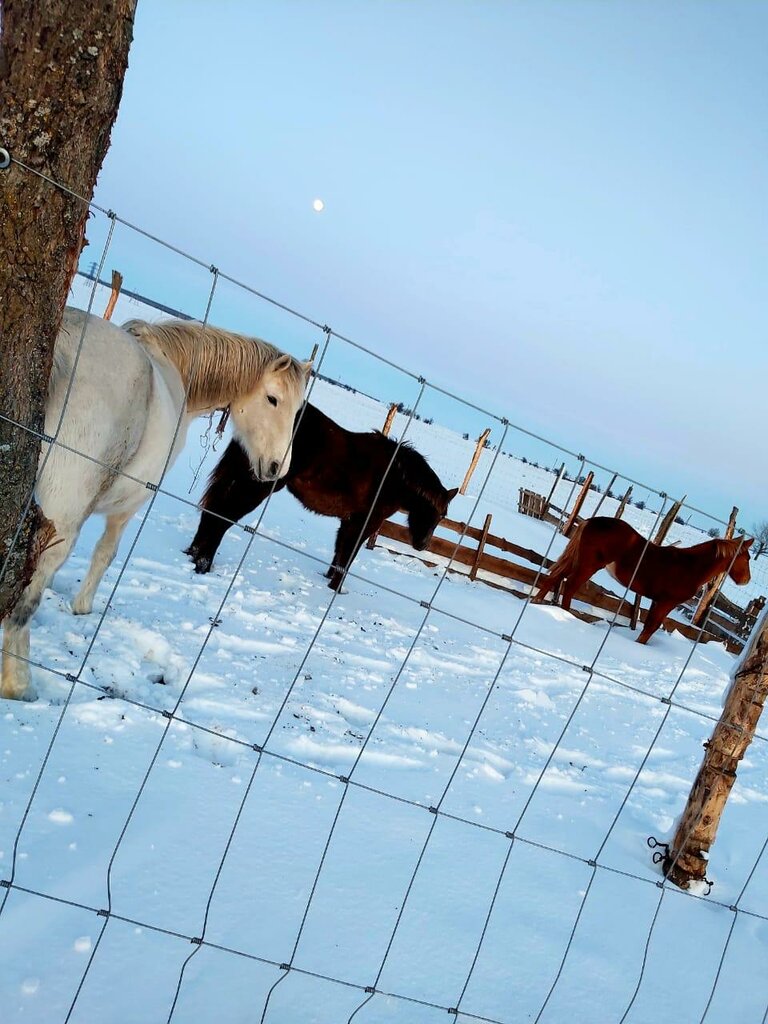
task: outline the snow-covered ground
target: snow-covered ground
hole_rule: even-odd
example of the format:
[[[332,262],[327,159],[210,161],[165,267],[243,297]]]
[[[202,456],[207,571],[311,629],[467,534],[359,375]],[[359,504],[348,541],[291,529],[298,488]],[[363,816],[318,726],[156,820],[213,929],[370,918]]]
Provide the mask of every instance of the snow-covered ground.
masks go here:
[[[183,963],[191,955],[172,1020],[199,1024],[259,1022],[269,989],[280,977],[264,1019],[271,1024],[339,1024],[364,1002],[356,1024],[431,1024],[460,1002],[460,1016],[516,1024],[537,1019],[578,922],[563,970],[541,1019],[549,1024],[607,1024],[620,1021],[640,978],[649,932],[663,892],[638,995],[626,1019],[634,1024],[701,1021],[738,905],[732,936],[706,1021],[760,1024],[768,1006],[768,880],[762,862],[750,877],[768,833],[768,742],[756,739],[743,763],[712,854],[712,894],[699,898],[660,888],[645,837],[667,838],[687,796],[734,662],[723,648],[661,633],[641,648],[626,629],[582,622],[556,608],[528,606],[506,593],[383,550],[362,551],[343,594],[334,598],[321,575],[332,551],[336,522],[311,515],[283,492],[270,501],[257,536],[231,529],[211,575],[197,578],[182,553],[196,526],[195,502],[215,454],[188,494],[201,453],[195,429],[175,468],[145,521],[135,520],[87,618],[74,618],[68,610],[101,524],[90,522],[34,620],[31,657],[57,672],[35,669],[38,701],[0,707],[0,878],[16,876],[0,919],[0,1021],[146,1024],[167,1020]],[[510,457],[486,452],[467,496],[456,499],[450,514],[478,525],[491,510],[495,532],[540,551],[560,552],[563,538],[516,512],[519,486],[545,490],[552,476]],[[438,426],[413,421],[409,435],[449,486],[460,482],[474,443]],[[312,400],[352,429],[382,425],[382,405],[321,382]],[[137,314],[122,298],[115,319]],[[473,966],[497,884],[493,911]],[[41,763],[58,728],[36,791]],[[654,521],[633,508],[639,526]],[[66,681],[82,669],[83,686]]]

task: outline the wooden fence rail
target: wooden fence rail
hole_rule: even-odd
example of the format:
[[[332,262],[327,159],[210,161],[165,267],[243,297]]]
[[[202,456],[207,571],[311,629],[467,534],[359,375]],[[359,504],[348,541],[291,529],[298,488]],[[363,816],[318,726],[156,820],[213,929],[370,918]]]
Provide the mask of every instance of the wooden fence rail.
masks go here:
[[[444,559],[452,559],[451,571],[461,573],[522,598],[527,597],[537,578],[540,568],[546,571],[554,562],[534,550],[517,544],[491,532],[491,518],[489,514],[482,529],[448,518],[441,520],[439,529],[464,536],[458,546],[456,540],[435,533],[425,551],[416,556],[429,565],[435,565],[428,553]],[[713,640],[723,642],[730,653],[739,653],[743,647],[747,612],[725,598],[718,598],[701,638],[704,643]],[[630,620],[635,610],[639,623],[645,622],[648,611],[630,598],[626,599],[590,580],[578,590],[574,600],[605,612],[622,614]],[[410,535],[406,526],[387,520],[382,526],[378,537],[410,546]],[[701,630],[681,616],[665,619],[664,628],[668,631],[677,631],[690,639],[697,639]],[[571,607],[572,612],[586,621],[597,621],[601,616],[590,611]],[[407,554],[401,550],[389,547],[396,554]]]

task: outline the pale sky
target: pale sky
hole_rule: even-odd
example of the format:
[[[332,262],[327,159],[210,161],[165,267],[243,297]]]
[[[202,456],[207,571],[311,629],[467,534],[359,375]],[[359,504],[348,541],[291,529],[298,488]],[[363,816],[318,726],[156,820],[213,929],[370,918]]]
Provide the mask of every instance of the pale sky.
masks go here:
[[[502,2],[303,0],[264,3],[143,0],[139,6],[122,106],[95,198],[125,217],[436,383],[555,441],[726,517],[733,502],[744,508],[744,526],[768,514],[764,445],[766,392],[767,6],[764,2],[523,0]],[[135,289],[201,316],[210,276],[118,230],[107,268],[118,266]],[[211,318],[307,355],[318,333],[222,287]],[[326,369],[386,400],[413,400],[415,385],[334,343]],[[424,411],[476,436],[485,424],[482,416],[430,396]],[[511,433],[506,448],[548,462],[560,461]],[[86,263],[94,257],[100,229],[94,227]],[[320,215],[311,208],[316,196],[326,203]]]

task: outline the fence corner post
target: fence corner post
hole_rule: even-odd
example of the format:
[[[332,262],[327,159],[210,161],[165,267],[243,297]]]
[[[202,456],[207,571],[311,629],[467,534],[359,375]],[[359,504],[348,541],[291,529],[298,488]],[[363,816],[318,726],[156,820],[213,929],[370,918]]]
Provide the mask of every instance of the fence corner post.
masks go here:
[[[576,523],[581,509],[585,501],[591,487],[594,477],[594,472],[590,470],[576,499],[575,503],[571,512],[562,528],[562,532],[564,536],[569,536],[573,528]]]
[[[113,270],[111,282],[111,292],[104,314],[103,319],[110,321],[123,284],[123,276],[119,271]]]
[[[663,862],[664,875],[680,888],[687,889],[691,881],[705,879],[709,851],[715,840],[721,816],[736,778],[737,767],[753,738],[768,692],[768,613],[764,612],[734,674],[721,716],[705,748],[705,755],[689,795],[687,803]]]
[[[397,403],[391,403],[381,432],[385,436],[389,436],[389,435],[398,407]]]
[[[466,490],[480,458],[481,453],[491,432],[491,428],[486,428],[477,440],[475,451],[464,479],[459,490],[462,495],[466,493]]]

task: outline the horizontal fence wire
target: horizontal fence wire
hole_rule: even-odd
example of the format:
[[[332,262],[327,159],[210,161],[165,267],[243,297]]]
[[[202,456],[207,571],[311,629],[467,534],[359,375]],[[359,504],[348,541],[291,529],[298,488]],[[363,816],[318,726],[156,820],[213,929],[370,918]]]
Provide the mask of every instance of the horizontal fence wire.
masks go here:
[[[381,478],[377,498],[393,464],[397,450],[402,445],[425,390],[429,389],[484,414],[503,425],[504,430],[462,533],[444,567],[428,602],[366,579],[363,574],[351,571],[348,563],[343,576],[374,584],[378,589],[419,604],[426,610],[353,762],[351,769],[345,776],[273,750],[268,745],[294,690],[304,666],[329,616],[338,594],[334,591],[279,705],[262,744],[235,737],[195,722],[180,711],[189,686],[257,536],[283,549],[323,563],[324,560],[271,535],[261,528],[275,486],[262,506],[255,527],[232,523],[247,533],[246,545],[172,709],[162,708],[107,690],[81,677],[115,595],[159,494],[182,502],[187,507],[199,509],[198,504],[161,486],[171,459],[172,445],[160,481],[152,493],[136,534],[106,602],[77,673],[68,673],[30,659],[20,659],[70,683],[63,705],[15,837],[9,878],[0,880],[6,891],[0,905],[0,919],[12,891],[91,912],[104,919],[65,1019],[70,1020],[101,945],[109,921],[128,923],[187,942],[194,947],[183,963],[167,1021],[172,1019],[185,979],[186,966],[203,946],[237,955],[278,969],[282,973],[271,987],[262,1010],[262,1021],[268,1020],[272,993],[292,972],[360,991],[365,996],[347,1019],[350,1021],[377,995],[416,1005],[422,1005],[488,1024],[506,1023],[462,1008],[462,1002],[472,979],[487,933],[507,867],[513,857],[516,844],[548,852],[591,867],[590,880],[583,895],[557,972],[535,1019],[541,1019],[560,980],[598,870],[658,887],[661,891],[648,933],[636,988],[622,1021],[633,1007],[645,973],[645,967],[657,918],[667,891],[692,899],[704,898],[688,890],[670,889],[664,880],[619,869],[599,860],[655,746],[672,708],[708,721],[718,721],[701,709],[687,706],[674,697],[704,633],[713,601],[702,623],[670,692],[662,696],[614,677],[596,666],[624,606],[622,601],[608,623],[591,665],[585,665],[558,652],[551,652],[524,642],[515,635],[543,571],[543,561],[535,573],[535,580],[523,602],[511,632],[501,633],[441,607],[435,603],[457,551],[477,510],[509,430],[542,442],[579,462],[578,471],[570,478],[573,482],[558,523],[555,526],[545,553],[546,560],[573,495],[576,483],[587,465],[613,473],[611,470],[427,380],[328,327],[87,200],[34,169],[14,160],[18,166],[61,189],[111,220],[108,236],[92,285],[88,307],[90,311],[116,223],[211,272],[212,283],[206,304],[206,320],[215,295],[218,280],[230,283],[324,332],[324,345],[310,386],[310,394],[332,337],[399,371],[417,383],[420,389],[385,474]],[[67,710],[70,708],[73,694],[80,686],[101,696],[124,701],[128,705],[165,720],[162,735],[147,768],[108,864],[106,879],[106,907],[62,899],[35,888],[19,885],[15,877],[20,842]],[[208,896],[201,930],[196,936],[165,928],[156,923],[133,920],[116,913],[112,907],[111,879],[115,859],[173,722],[201,731],[257,753],[256,763],[226,841]],[[341,796],[323,847],[288,963],[262,957],[214,943],[206,938],[208,917],[221,874],[257,773],[264,759],[273,759],[339,782],[342,786]],[[308,916],[345,801],[353,787],[380,797],[418,808],[433,817],[400,905],[400,909],[373,983],[352,982],[303,968],[295,962]],[[361,782],[353,776],[431,615],[442,615],[507,643],[492,681],[480,703],[439,800],[433,806]],[[509,843],[468,972],[458,998],[443,1004],[377,988],[405,912],[410,894],[423,863],[436,823],[441,818],[499,836]],[[589,688],[599,685],[617,686],[666,707],[662,719],[594,857],[581,855],[543,843],[521,833],[522,821]],[[586,679],[513,827],[508,831],[448,812],[442,806],[482,719],[494,688],[513,648],[533,652],[584,672]],[[702,1018],[703,1023],[713,1001],[739,913],[755,920],[768,921],[767,916],[739,905],[768,844],[767,838],[733,906],[707,896],[707,903],[733,913],[730,926]],[[656,518],[657,525],[668,503],[666,493],[620,474],[628,482],[639,486],[663,499]],[[682,506],[724,525],[725,521],[686,504]],[[59,443],[58,432],[52,438],[45,435],[40,438],[49,444],[48,453]],[[635,574],[650,543],[651,530],[637,566]],[[623,592],[626,599],[635,575]],[[370,505],[368,517],[371,517],[376,499]],[[765,743],[767,737],[758,734],[757,739]],[[16,424],[20,429],[28,430],[23,424]],[[90,459],[88,454],[74,453]]]

